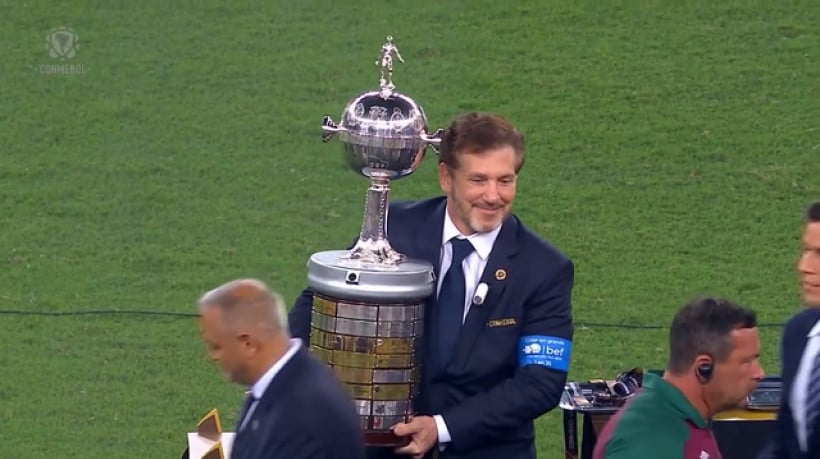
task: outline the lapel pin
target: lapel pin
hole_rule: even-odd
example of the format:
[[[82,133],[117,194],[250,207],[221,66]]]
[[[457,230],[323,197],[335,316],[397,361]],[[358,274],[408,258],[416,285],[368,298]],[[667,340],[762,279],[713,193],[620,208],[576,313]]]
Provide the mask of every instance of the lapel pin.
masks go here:
[[[500,281],[502,281],[506,279],[507,274],[505,270],[503,269],[497,269],[495,272],[495,278]]]

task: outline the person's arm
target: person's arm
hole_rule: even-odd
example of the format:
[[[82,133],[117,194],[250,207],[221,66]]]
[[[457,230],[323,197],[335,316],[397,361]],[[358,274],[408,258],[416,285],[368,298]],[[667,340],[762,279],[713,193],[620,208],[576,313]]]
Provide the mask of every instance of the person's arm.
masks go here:
[[[787,458],[787,452],[784,443],[785,440],[784,431],[788,432],[793,426],[793,419],[790,410],[790,401],[784,398],[780,402],[778,409],[776,421],[767,441],[756,459],[783,459]],[[786,325],[781,336],[780,354],[781,370],[781,375],[786,357],[787,349],[792,349],[792,345],[790,337],[794,335],[793,326],[794,320],[790,320]]]
[[[311,289],[306,288],[296,300],[293,307],[290,311],[288,317],[288,325],[292,337],[301,339],[307,345],[310,338],[312,311],[313,293]]]
[[[313,291],[310,287],[306,287],[301,293],[299,297],[295,300],[294,305],[289,312],[288,319],[288,326],[292,337],[301,339],[307,345],[310,339],[311,323],[312,319]],[[356,239],[347,248],[348,251],[356,245]]]
[[[550,278],[545,278],[526,304],[522,332],[518,347],[519,367],[513,376],[487,391],[464,400],[459,404],[441,413],[452,443],[463,451],[504,438],[506,431],[516,428],[542,415],[557,406],[565,386],[570,358],[573,329],[571,307],[571,295],[574,279],[574,266],[568,259]]]

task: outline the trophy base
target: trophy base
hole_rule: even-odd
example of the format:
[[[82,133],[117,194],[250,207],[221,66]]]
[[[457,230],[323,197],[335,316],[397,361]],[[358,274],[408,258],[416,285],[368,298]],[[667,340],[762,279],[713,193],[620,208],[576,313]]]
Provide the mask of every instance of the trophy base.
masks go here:
[[[397,436],[390,430],[372,430],[364,432],[364,445],[368,447],[383,447],[396,448],[406,446],[410,443],[410,437],[401,437]]]
[[[410,438],[395,436],[390,427],[408,420],[413,414],[412,399],[419,380],[419,369],[415,362],[417,338],[422,335],[425,299],[434,292],[435,280],[432,264],[417,260],[407,260],[390,271],[355,269],[339,266],[336,262],[342,251],[327,251],[313,254],[308,263],[308,286],[314,290],[309,348],[312,354],[331,367],[334,375],[350,393],[358,413],[366,446],[396,448],[409,444]]]

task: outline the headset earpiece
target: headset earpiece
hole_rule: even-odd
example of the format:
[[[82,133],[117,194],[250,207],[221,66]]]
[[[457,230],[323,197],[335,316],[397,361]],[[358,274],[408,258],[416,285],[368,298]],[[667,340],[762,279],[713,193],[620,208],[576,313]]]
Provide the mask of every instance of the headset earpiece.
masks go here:
[[[697,367],[696,372],[699,381],[703,384],[707,383],[711,379],[713,372],[713,366],[711,361],[709,361],[701,364]]]

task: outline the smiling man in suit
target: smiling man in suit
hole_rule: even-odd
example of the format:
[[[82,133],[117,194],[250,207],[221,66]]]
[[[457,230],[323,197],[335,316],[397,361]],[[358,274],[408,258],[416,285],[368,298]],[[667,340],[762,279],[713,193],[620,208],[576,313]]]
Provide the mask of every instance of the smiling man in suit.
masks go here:
[[[421,384],[413,402],[417,412],[410,422],[396,425],[393,433],[409,439],[409,445],[396,449],[370,449],[370,458],[438,456],[442,458],[481,459],[535,459],[534,420],[557,406],[567,378],[573,333],[571,298],[575,271],[571,259],[527,228],[511,211],[516,194],[517,180],[524,161],[524,142],[521,133],[507,120],[494,114],[470,113],[455,119],[444,133],[440,147],[438,177],[444,196],[424,201],[392,203],[388,215],[388,238],[391,245],[406,256],[432,263],[438,280],[436,292],[427,302],[421,349]],[[307,340],[310,332],[311,290],[305,290],[289,314],[293,334]],[[486,294],[476,303],[472,301],[479,285],[486,284]]]
[[[238,424],[231,455],[231,459],[364,459],[364,451],[358,417],[351,399],[326,366],[310,355],[299,339],[290,339],[287,325],[287,311],[281,298],[258,280],[244,279],[230,282],[205,294],[199,301],[201,335],[211,360],[217,362],[228,380],[247,386],[249,390]]]
[[[772,448],[764,457],[774,457],[780,459],[807,459],[820,457],[820,200],[809,206],[803,231],[802,243],[803,249],[797,266],[800,277],[803,305],[807,307],[790,319],[783,332],[781,355],[783,391]]]

